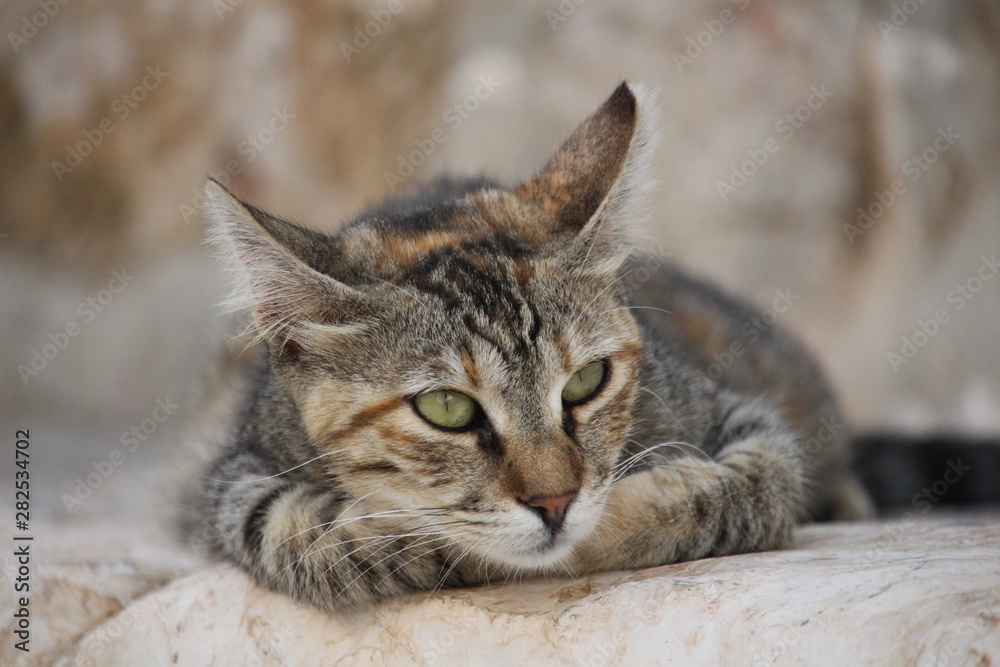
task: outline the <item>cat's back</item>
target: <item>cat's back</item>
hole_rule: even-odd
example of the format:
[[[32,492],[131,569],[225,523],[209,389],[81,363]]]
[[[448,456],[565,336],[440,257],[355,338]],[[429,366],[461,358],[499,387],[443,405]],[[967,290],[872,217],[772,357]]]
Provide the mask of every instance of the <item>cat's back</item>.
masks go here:
[[[661,268],[633,292],[631,300],[638,318],[670,351],[720,387],[773,402],[796,428],[809,438],[816,433],[824,419],[842,424],[839,409],[825,377],[817,362],[806,349],[786,328],[787,313],[800,296],[790,290],[777,290],[771,302],[761,309],[733,296],[708,281],[694,276],[672,264],[664,262]],[[843,441],[848,436],[845,429],[836,438]]]

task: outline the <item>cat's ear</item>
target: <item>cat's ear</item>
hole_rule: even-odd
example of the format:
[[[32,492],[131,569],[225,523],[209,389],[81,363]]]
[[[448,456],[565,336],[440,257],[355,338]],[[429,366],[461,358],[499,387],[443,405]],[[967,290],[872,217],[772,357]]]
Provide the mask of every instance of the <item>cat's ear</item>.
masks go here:
[[[642,194],[651,186],[646,176],[655,143],[655,96],[640,86],[622,83],[604,103],[574,131],[537,176],[515,189],[514,193],[541,207],[560,229],[576,234],[571,258],[597,271],[616,270],[626,259],[635,245],[633,228],[638,220]]]
[[[321,234],[278,219],[239,200],[220,184],[211,179],[205,187],[207,219],[210,223],[210,239],[216,246],[223,265],[233,282],[233,292],[226,305],[230,310],[251,312],[258,337],[281,353],[298,356],[319,333],[353,329],[352,315],[366,309],[366,298],[363,293],[313,268],[309,263],[310,256],[329,251],[329,238]]]

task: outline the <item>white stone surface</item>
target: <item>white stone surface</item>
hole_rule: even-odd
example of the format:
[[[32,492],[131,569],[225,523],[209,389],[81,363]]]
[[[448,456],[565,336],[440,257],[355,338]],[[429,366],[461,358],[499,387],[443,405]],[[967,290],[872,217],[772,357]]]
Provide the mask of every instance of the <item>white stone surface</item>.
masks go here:
[[[18,544],[7,538],[0,566],[0,665],[49,665],[62,654],[73,651],[84,634],[126,610],[132,601],[207,565],[174,541],[162,525],[151,522],[140,524],[109,519],[53,525],[43,521],[33,521],[29,578],[30,652],[26,654],[14,648],[13,616],[20,593],[14,591],[19,568],[11,553]]]
[[[57,665],[330,665],[334,664],[439,665],[625,664],[728,665],[991,665],[1000,658],[1000,518],[953,517],[909,524],[901,522],[810,526],[799,530],[793,548],[784,551],[706,560],[634,572],[607,573],[575,580],[538,581],[409,597],[363,611],[333,615],[307,608],[252,584],[239,570],[225,565],[209,566],[123,606],[118,614],[87,632]],[[51,588],[75,585],[68,579],[49,583]]]

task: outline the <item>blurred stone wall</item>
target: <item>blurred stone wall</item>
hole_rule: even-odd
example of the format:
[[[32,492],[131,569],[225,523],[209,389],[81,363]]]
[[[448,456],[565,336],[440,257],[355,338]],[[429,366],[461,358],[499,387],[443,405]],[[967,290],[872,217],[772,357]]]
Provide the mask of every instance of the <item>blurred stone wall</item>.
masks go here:
[[[1000,431],[1000,281],[993,258],[1000,250],[1000,12],[989,0],[952,3],[911,0],[800,3],[787,0],[461,3],[456,0],[383,0],[329,3],[223,0],[116,3],[91,0],[8,0],[0,9],[0,374],[1,427],[34,424],[46,443],[38,458],[55,472],[45,478],[57,513],[70,510],[60,501],[136,427],[143,436],[124,469],[94,491],[85,508],[119,507],[121,498],[145,497],[184,417],[150,421],[160,401],[171,397],[182,416],[195,408],[183,399],[220,337],[215,311],[221,283],[204,247],[198,192],[207,174],[231,181],[234,190],[262,207],[331,230],[366,203],[442,171],[491,174],[514,182],[539,167],[564,136],[625,77],[658,88],[663,127],[651,202],[650,245],[766,307],[782,292],[795,297],[777,320],[799,332],[821,358],[857,425]]]

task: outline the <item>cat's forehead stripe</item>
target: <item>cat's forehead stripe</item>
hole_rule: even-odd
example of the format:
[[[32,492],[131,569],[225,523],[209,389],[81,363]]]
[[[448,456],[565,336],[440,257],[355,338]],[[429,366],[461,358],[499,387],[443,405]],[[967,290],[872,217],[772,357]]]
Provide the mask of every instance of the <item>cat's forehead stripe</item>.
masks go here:
[[[526,245],[540,242],[539,233],[546,226],[529,219],[538,213],[517,197],[491,189],[439,207],[436,211],[421,210],[396,218],[380,219],[371,223],[372,238],[401,268],[411,269],[422,261],[438,252],[464,249],[467,257],[481,257],[499,252],[514,258],[523,256]]]

